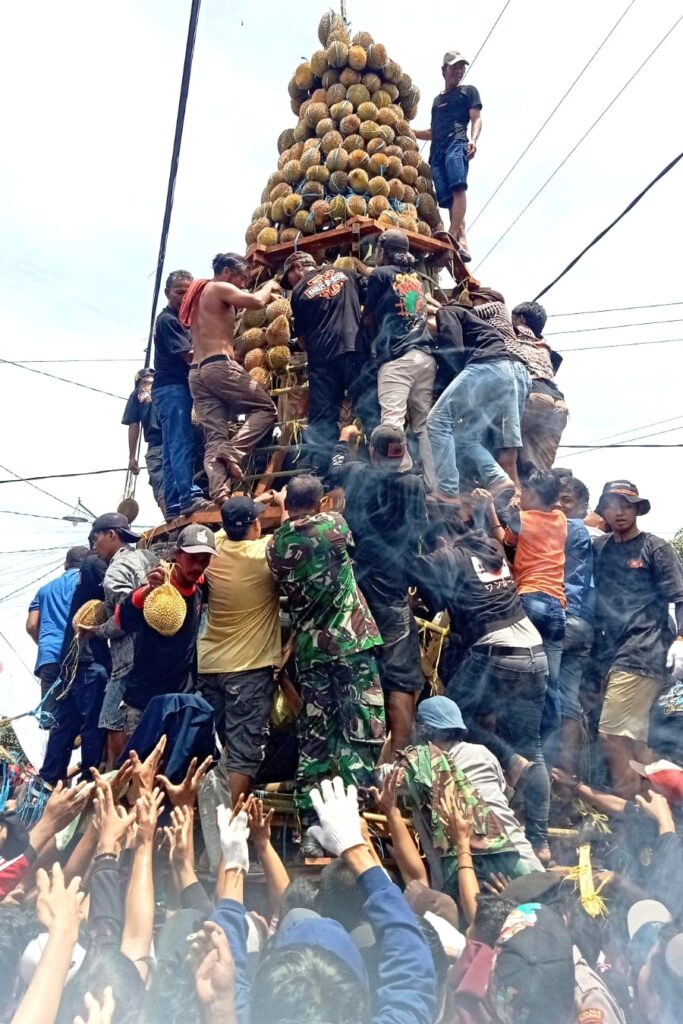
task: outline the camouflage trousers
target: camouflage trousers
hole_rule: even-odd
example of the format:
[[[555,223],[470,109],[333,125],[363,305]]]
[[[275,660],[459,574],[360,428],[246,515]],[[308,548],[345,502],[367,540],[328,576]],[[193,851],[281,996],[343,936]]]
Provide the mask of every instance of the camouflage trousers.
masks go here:
[[[374,654],[363,652],[316,666],[298,675],[302,690],[302,708],[297,721],[299,744],[299,762],[296,777],[296,806],[306,819],[311,818],[310,790],[325,777],[331,778],[338,774],[346,784],[353,783],[358,786],[370,786],[375,765],[385,738],[385,723],[383,695]]]

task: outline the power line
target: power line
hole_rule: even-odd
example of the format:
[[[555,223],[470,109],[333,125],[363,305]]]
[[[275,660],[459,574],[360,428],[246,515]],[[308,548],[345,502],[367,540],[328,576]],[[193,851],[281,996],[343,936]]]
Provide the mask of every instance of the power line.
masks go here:
[[[39,548],[8,550],[0,550],[0,556],[7,555],[43,553],[66,550],[69,546],[66,544],[54,546]]]
[[[512,0],[507,0],[500,12],[476,53],[473,59],[469,64],[468,71],[470,71],[488,41],[505,12],[511,1]]]
[[[511,223],[484,256],[475,269],[479,268],[497,247],[545,189],[559,171],[565,164],[602,119],[626,89],[642,70],[683,19],[683,15],[681,15],[656,45],[626,82],[570,150]]]
[[[125,396],[118,395],[107,391],[66,378],[52,374],[42,370],[38,370],[32,367],[19,362],[0,358],[1,363],[24,369],[28,372],[32,372],[46,377],[97,393],[116,398],[122,401],[126,400]]]
[[[631,442],[637,442],[649,439],[654,436],[658,436],[683,429],[683,426],[678,426],[665,429],[666,430],[657,431],[647,434],[634,436],[616,444],[603,447],[632,447]],[[572,452],[568,457],[572,457],[590,451],[600,450],[603,446],[592,446],[588,445],[579,451]]]
[[[645,444],[623,444],[615,443],[613,444],[587,445],[559,445],[558,448],[568,449],[581,448],[586,451],[598,450],[616,448],[647,449],[660,449],[683,448],[683,443]],[[579,454],[582,452],[576,452],[573,454]]]
[[[43,364],[92,363],[141,363],[141,357],[115,358],[79,358],[37,359],[23,359],[20,365],[25,366]]]
[[[470,231],[492,201],[551,120],[610,38],[628,12],[637,0],[631,0],[628,5],[584,66],[548,116],[502,179],[469,225]]]
[[[21,477],[8,467],[5,465],[0,464],[0,468],[6,472],[7,472],[19,482],[25,482],[39,492],[55,500],[65,506],[71,511],[74,509],[74,505],[69,503],[31,482],[27,480],[23,481]],[[49,519],[53,517],[45,517]]]
[[[34,673],[33,669],[29,667],[29,666],[19,652],[14,646],[8,638],[5,633],[0,630],[0,637],[6,644],[24,666],[32,676]]]
[[[562,317],[567,317],[627,311],[670,307],[683,305],[683,300],[679,301],[662,303],[651,303],[644,305],[628,306],[589,310],[560,313],[547,313],[548,319]]]
[[[0,603],[5,601],[44,579],[48,576],[52,574],[63,565],[61,560],[54,565],[40,576],[28,582],[8,593],[0,595]]]
[[[27,483],[38,480],[58,479],[100,475],[123,472],[127,472],[127,467],[122,468],[94,470],[94,471],[71,472],[67,473],[46,475],[35,476],[28,478],[4,479],[0,479],[0,484]]]
[[[600,345],[569,348],[562,348],[563,353],[604,350],[608,349],[628,347],[638,347],[679,342],[683,340],[683,338],[672,338],[668,339],[663,339],[649,340],[637,342],[626,342]]]
[[[49,520],[61,522],[64,522],[63,517],[52,516],[25,512],[13,510],[0,510],[0,514],[8,514]],[[73,506],[67,506],[72,510]]]
[[[638,430],[647,429],[652,426],[658,426],[663,424],[672,422],[676,420],[683,419],[683,415],[679,415],[659,421],[656,421],[641,425],[631,427],[615,433],[598,438],[599,441],[609,440],[627,433],[632,433],[633,430]]]
[[[580,333],[589,333],[598,331],[622,329],[632,327],[648,326],[652,325],[676,323],[683,322],[683,318],[678,318],[674,319],[660,320],[600,326],[589,328],[583,328],[549,332],[544,335],[545,337],[562,335]]]
[[[175,190],[191,74],[201,0],[192,0],[187,36],[175,131],[161,236],[157,260],[151,315],[145,360],[145,364],[149,366],[154,329],[156,312],[160,291]]]
[[[544,295],[570,271],[583,257],[586,253],[600,241],[637,205],[650,189],[676,166],[683,157],[682,151],[665,167],[647,185],[625,208],[609,225],[596,235],[588,245],[562,270],[560,274],[535,297],[534,302]]]

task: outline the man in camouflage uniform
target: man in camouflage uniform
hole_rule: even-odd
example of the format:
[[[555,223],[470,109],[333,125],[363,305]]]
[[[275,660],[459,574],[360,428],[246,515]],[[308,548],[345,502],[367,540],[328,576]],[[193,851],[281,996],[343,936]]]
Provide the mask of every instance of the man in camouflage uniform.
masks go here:
[[[368,785],[385,736],[383,696],[373,651],[381,642],[380,634],[355,580],[347,547],[353,538],[342,515],[319,510],[324,488],[316,477],[304,476],[291,480],[285,504],[290,518],[276,531],[266,553],[271,572],[288,600],[295,642],[295,657],[303,704],[298,720],[299,760],[296,781],[296,802],[305,824],[311,816],[310,789],[323,778],[339,774],[346,784]]]

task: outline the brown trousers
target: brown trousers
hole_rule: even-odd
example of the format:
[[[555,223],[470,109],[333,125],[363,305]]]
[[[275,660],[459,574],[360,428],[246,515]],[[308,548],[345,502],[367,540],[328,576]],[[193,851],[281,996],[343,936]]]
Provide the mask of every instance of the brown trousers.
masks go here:
[[[565,403],[548,395],[532,391],[528,396],[521,424],[522,444],[522,460],[532,462],[541,472],[549,472],[554,463],[561,437],[568,420],[568,409]]]
[[[210,358],[190,370],[189,383],[197,418],[203,429],[205,437],[205,455],[204,464],[208,479],[211,499],[219,505],[230,496],[230,483],[233,478],[228,469],[229,462],[239,463],[274,425],[277,417],[275,405],[264,389],[235,361],[226,357]],[[244,413],[246,420],[230,438],[228,423]]]

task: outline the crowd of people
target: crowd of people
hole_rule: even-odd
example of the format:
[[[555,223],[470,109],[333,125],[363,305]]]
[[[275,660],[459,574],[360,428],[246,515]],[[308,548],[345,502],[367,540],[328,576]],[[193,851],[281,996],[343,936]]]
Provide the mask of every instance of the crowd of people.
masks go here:
[[[560,360],[543,338],[546,311],[536,302],[508,308],[502,295],[471,280],[448,296],[427,294],[404,232],[391,229],[380,235],[372,266],[321,265],[301,250],[286,259],[281,278],[250,291],[250,263],[232,252],[213,259],[213,280],[171,273],[156,331],[155,368],[141,371],[125,412],[133,473],[142,429],[151,484],[168,520],[213,510],[221,528],[185,521],[170,545],[145,545],[121,512],[104,513],[92,522],[88,546],[69,550],[63,575],[40,589],[29,607],[27,630],[37,643],[42,719],[50,727],[44,764],[8,777],[0,825],[0,1020],[20,1024],[126,1024],[133,1021],[320,1024],[676,1024],[683,996],[683,818],[683,567],[671,545],[639,527],[651,504],[630,480],[609,480],[593,505],[584,482],[554,465],[568,409],[554,379]],[[290,293],[295,343],[307,354],[310,400],[301,471],[256,501],[243,479],[246,459],[277,424],[274,401],[233,357],[239,311],[261,309],[284,289]],[[481,105],[475,89],[459,86],[466,61],[454,50],[443,64],[448,102],[436,105],[431,134],[447,131],[458,109],[472,127],[436,150],[461,251],[464,246],[464,182],[453,168],[476,152]],[[202,435],[208,498],[196,480],[197,432]],[[262,531],[267,508],[277,520],[271,535]]]

